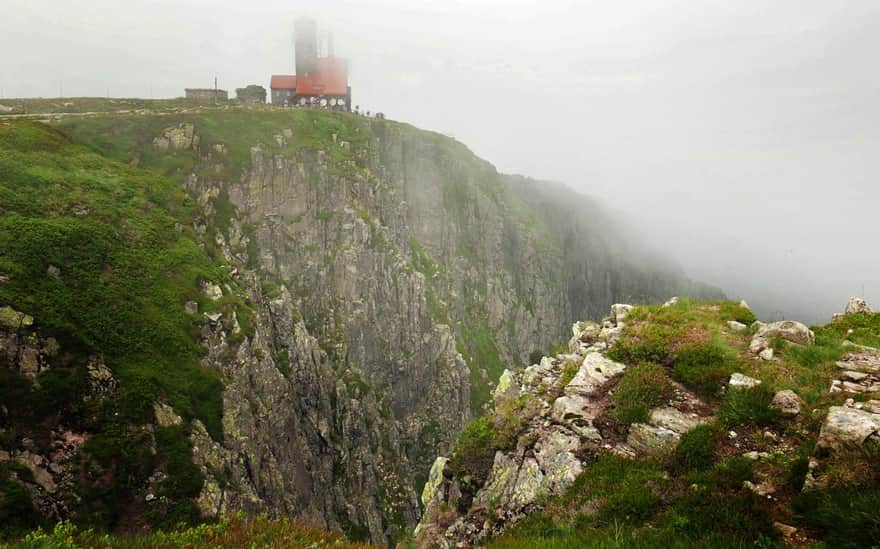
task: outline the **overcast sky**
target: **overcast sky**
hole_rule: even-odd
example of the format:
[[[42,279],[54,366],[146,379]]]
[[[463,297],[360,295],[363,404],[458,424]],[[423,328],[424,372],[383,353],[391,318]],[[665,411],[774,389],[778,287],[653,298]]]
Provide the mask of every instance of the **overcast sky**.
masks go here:
[[[293,72],[292,27],[297,15],[310,15],[335,31],[336,53],[350,59],[354,103],[397,119],[455,136],[502,171],[561,181],[601,200],[620,213],[620,222],[637,227],[654,245],[679,260],[691,276],[721,286],[731,297],[745,297],[764,317],[783,315],[816,322],[843,308],[849,296],[864,293],[877,310],[880,303],[880,0],[579,0],[314,1],[144,0],[2,0],[0,23],[0,95],[12,97],[65,95],[180,96],[184,87],[212,86],[214,75],[230,90],[253,82],[267,86],[271,73]]]

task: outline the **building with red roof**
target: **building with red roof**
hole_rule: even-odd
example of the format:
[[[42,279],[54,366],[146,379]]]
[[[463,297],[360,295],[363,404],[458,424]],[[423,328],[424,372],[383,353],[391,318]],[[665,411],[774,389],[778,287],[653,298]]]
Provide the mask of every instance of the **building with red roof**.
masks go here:
[[[351,89],[348,82],[348,65],[346,60],[335,57],[332,52],[332,42],[328,45],[329,55],[325,57],[318,57],[316,25],[312,19],[302,18],[295,23],[296,47],[296,75],[272,75],[270,87],[272,104],[290,106],[315,106],[337,110],[349,110],[351,105]]]

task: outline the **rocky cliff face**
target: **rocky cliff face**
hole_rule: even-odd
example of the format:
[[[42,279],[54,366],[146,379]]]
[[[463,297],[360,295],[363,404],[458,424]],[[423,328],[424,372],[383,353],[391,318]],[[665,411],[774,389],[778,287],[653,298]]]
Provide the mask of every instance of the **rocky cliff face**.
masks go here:
[[[281,112],[237,111],[134,117],[110,116],[66,120],[58,124],[64,132],[106,156],[165,174],[178,181],[198,206],[190,227],[202,249],[228,272],[228,279],[203,280],[198,301],[185,303],[188,314],[200,319],[197,339],[205,350],[201,366],[222,376],[222,424],[215,428],[161,400],[149,419],[158,431],[186,424],[194,460],[205,480],[196,498],[202,514],[214,515],[238,508],[297,517],[381,544],[395,538],[402,527],[414,525],[420,512],[414,491],[423,484],[435,455],[448,452],[462,424],[485,405],[503,368],[527,364],[529,355],[563,340],[572,319],[597,316],[618,299],[649,301],[675,293],[712,293],[634,248],[603,213],[580,195],[519,177],[504,176],[453,140],[396,123],[309,111]],[[154,495],[157,476],[143,486],[143,497]],[[241,305],[199,307],[203,301]]]
[[[262,280],[288,287],[307,327],[334,361],[354,367],[379,388],[406,431],[407,453],[421,479],[429,467],[435,448],[447,448],[470,413],[479,413],[504,366],[525,364],[531,351],[548,349],[562,339],[572,318],[598,316],[619,296],[649,300],[676,291],[709,293],[659,261],[647,268],[648,258],[612,230],[612,223],[587,199],[553,185],[498,174],[493,167],[448,138],[387,122],[300,112],[291,120],[278,120],[270,140],[235,144],[201,136],[198,122],[164,129],[152,145],[193,152],[193,168],[183,184],[207,211],[201,229],[228,260],[257,270]],[[239,178],[220,177],[236,148],[247,147],[246,167]],[[304,141],[320,146],[297,146]]]

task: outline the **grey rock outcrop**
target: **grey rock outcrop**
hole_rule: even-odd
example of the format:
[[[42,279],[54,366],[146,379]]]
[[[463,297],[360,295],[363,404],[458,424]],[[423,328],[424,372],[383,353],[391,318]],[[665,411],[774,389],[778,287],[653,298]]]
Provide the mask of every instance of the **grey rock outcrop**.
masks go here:
[[[862,314],[872,314],[872,310],[869,306],[865,300],[859,297],[851,297],[845,309],[845,315]]]
[[[752,353],[757,354],[770,347],[770,340],[777,337],[792,343],[803,345],[811,345],[815,343],[815,336],[809,328],[800,322],[787,320],[766,324],[758,323],[758,329],[750,343],[749,349]]]

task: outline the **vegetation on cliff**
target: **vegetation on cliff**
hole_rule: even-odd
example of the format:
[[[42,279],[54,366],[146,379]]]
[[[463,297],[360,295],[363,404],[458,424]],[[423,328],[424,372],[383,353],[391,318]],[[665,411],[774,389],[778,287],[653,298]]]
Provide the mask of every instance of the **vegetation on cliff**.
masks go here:
[[[877,428],[880,423],[880,383],[866,381],[880,369],[880,351],[863,345],[878,343],[880,314],[847,314],[824,326],[814,327],[815,343],[792,343],[807,332],[785,332],[770,339],[774,353],[757,356],[755,341],[776,327],[756,323],[747,307],[728,302],[703,302],[681,299],[662,306],[637,307],[626,313],[623,330],[594,328],[577,325],[568,353],[580,347],[603,348],[605,340],[612,342],[605,354],[622,362],[625,372],[585,393],[582,412],[565,405],[566,414],[549,414],[579,392],[545,390],[546,375],[562,386],[585,378],[589,354],[577,376],[563,375],[564,366],[584,355],[560,354],[549,371],[550,357],[522,373],[520,385],[495,395],[496,409],[467,428],[429,498],[428,513],[420,526],[423,543],[439,533],[453,541],[488,542],[489,547],[771,547],[789,545],[824,547],[867,547],[880,543],[880,521],[874,507],[880,497]],[[569,448],[584,466],[562,491],[553,492],[550,469],[525,474],[550,446],[563,450],[558,433],[576,431],[587,417],[598,430]],[[547,400],[547,421],[534,413],[541,405],[511,407],[512,402]],[[833,381],[842,375],[862,382],[859,386]],[[678,436],[671,430],[683,422],[690,423]]]
[[[0,367],[3,447],[33,444],[36,452],[52,444],[53,429],[66,428],[90,433],[85,449],[90,459],[78,464],[80,498],[70,494],[72,512],[82,520],[103,527],[114,527],[133,491],[155,470],[166,470],[165,495],[177,502],[154,519],[158,522],[194,519],[190,499],[199,492],[201,480],[197,470],[180,471],[179,455],[192,466],[187,438],[158,433],[157,454],[150,453],[150,436],[139,427],[151,421],[156,400],[168,401],[186,419],[200,419],[215,438],[221,439],[222,383],[217,372],[203,369],[196,337],[205,318],[186,312],[185,302],[199,303],[199,311],[237,310],[245,319],[248,306],[236,299],[212,301],[200,289],[201,282],[231,283],[225,271],[199,248],[190,228],[195,205],[175,183],[160,176],[104,158],[54,130],[35,122],[0,123],[0,305],[34,318],[26,327],[7,325],[8,341],[22,347],[44,339],[61,352],[49,351],[28,363],[30,378],[13,363]],[[40,522],[39,513],[25,514],[27,507],[15,498],[20,483],[4,473],[1,488],[19,518],[3,524],[6,534]],[[106,363],[119,389],[100,398],[89,398],[90,370]]]

